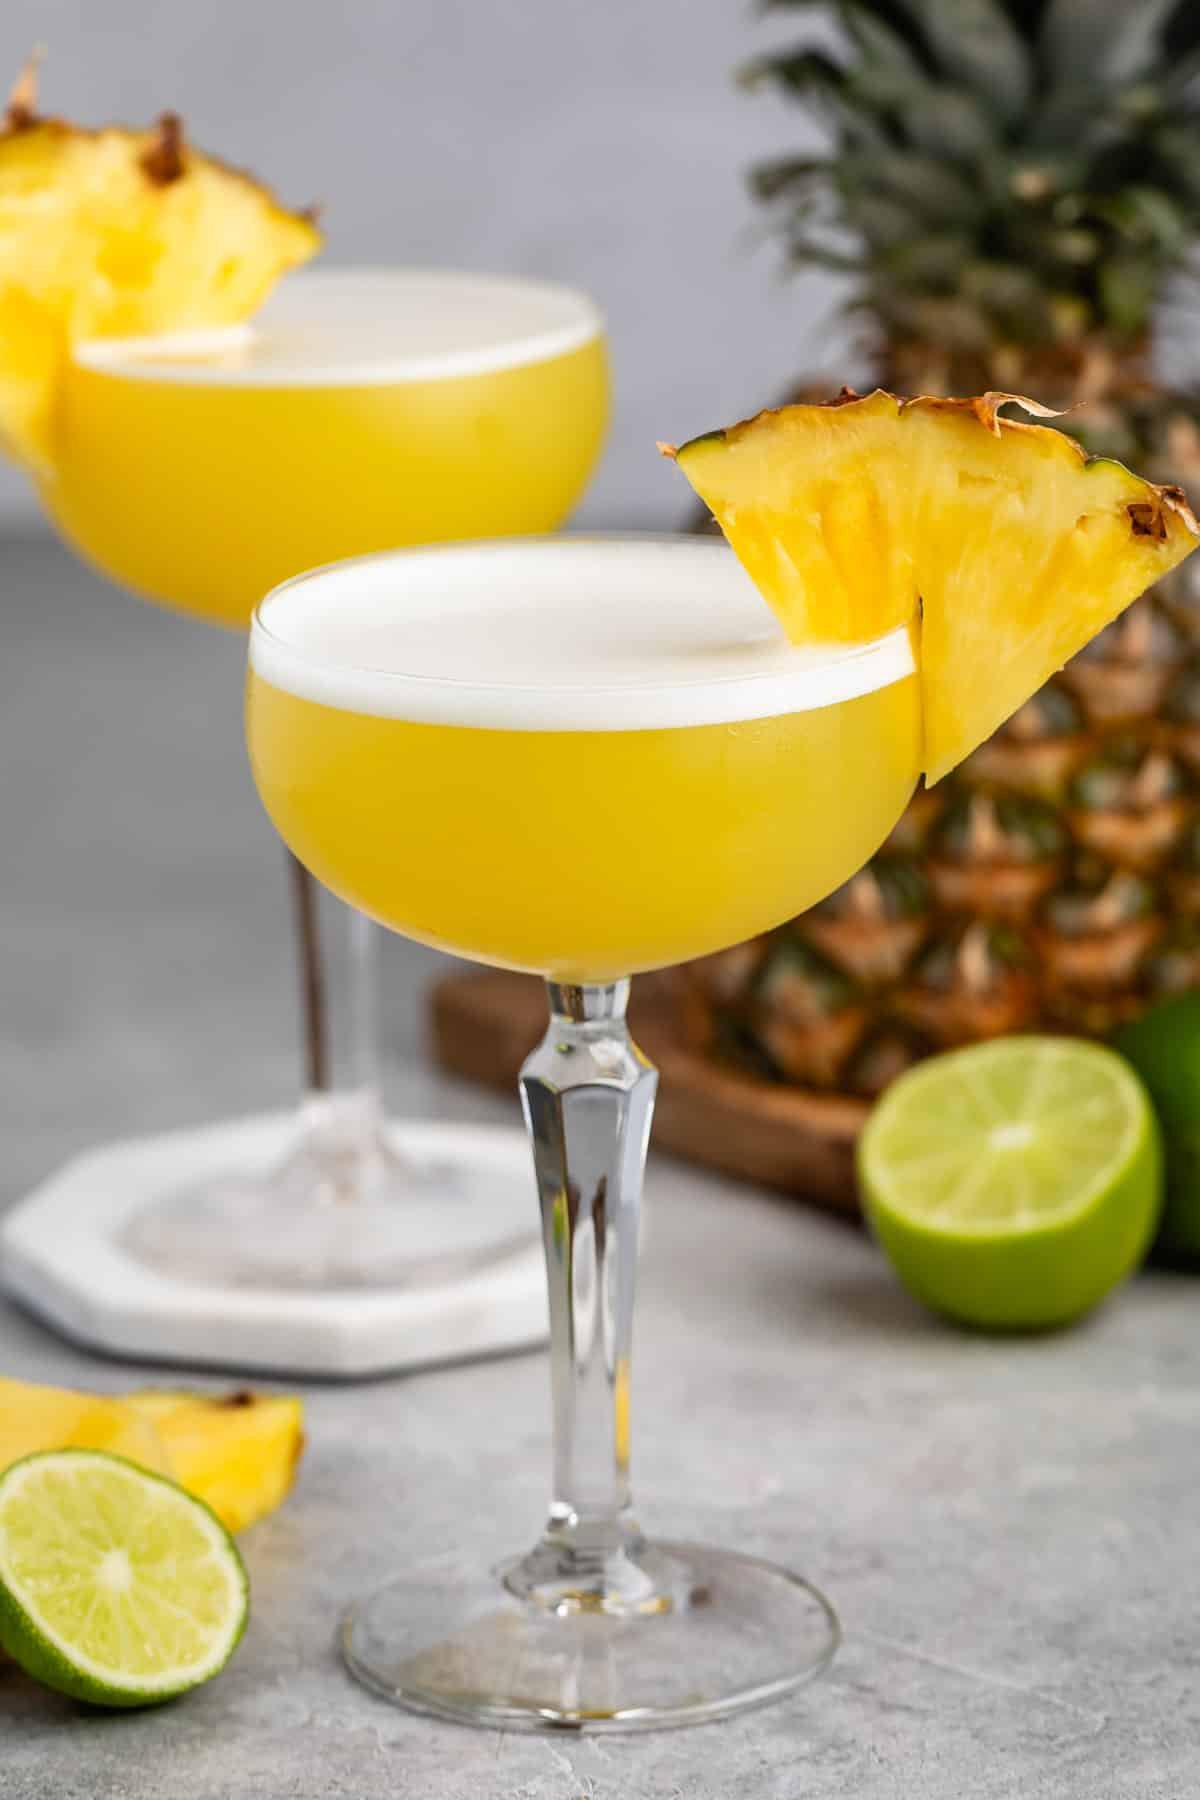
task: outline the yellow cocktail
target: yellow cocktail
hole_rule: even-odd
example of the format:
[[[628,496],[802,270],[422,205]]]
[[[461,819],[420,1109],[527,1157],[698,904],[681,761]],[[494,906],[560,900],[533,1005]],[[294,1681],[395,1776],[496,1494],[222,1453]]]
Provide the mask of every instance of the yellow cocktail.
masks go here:
[[[285,280],[251,323],[203,335],[91,341],[73,346],[56,398],[42,498],[68,540],[112,578],[148,599],[241,630],[266,590],[307,567],[393,545],[549,531],[564,521],[594,467],[607,425],[608,381],[602,323],[591,301],[572,290],[544,283],[450,271],[310,270]],[[238,1146],[220,1175],[197,1183],[186,1169],[140,1217],[130,1239],[144,1257],[192,1278],[313,1288],[435,1280],[510,1253],[532,1230],[523,1195],[496,1170],[492,1147],[467,1135],[425,1162],[384,1126],[375,1078],[370,933],[354,918],[317,953],[319,898],[303,867],[293,863],[303,950],[307,1097],[279,1166],[263,1175]],[[329,979],[332,947],[345,940],[336,979]],[[339,1208],[355,1202],[354,1231],[344,1229]]]
[[[632,1516],[628,1473],[631,1330],[641,1179],[657,1077],[623,1025],[629,973],[713,950],[781,922],[848,878],[894,826],[918,777],[921,737],[917,683],[908,628],[858,647],[791,645],[726,546],[702,539],[567,539],[452,546],[362,559],[290,581],[259,607],[251,634],[247,737],[256,781],[269,814],[292,849],[331,888],[397,930],[484,961],[536,971],[548,977],[551,1029],[521,1071],[522,1101],[532,1140],[550,1292],[556,1459],[548,1526],[533,1552],[504,1566],[501,1586],[430,1572],[386,1586],[349,1616],[342,1641],[350,1668],[374,1690],[423,1710],[494,1727],[600,1729],[708,1720],[788,1691],[829,1661],[837,1628],[825,1600],[784,1568],[697,1544],[647,1543]]]
[[[582,295],[549,285],[433,272],[334,270],[296,274],[277,291],[252,326],[194,339],[97,342],[77,349],[64,379],[56,425],[53,472],[42,485],[43,499],[67,538],[112,578],[146,597],[225,625],[243,627],[265,591],[303,568],[392,545],[550,530],[570,512],[594,465],[608,417],[607,363],[598,315]]]
[[[920,739],[916,681],[906,632],[854,651],[802,651],[789,644],[724,545],[570,540],[556,546],[491,546],[369,560],[293,584],[262,608],[252,643],[248,734],[257,783],[273,822],[300,859],[340,896],[396,930],[480,961],[529,970],[563,981],[605,981],[706,953],[778,923],[823,897],[863,863],[891,829],[916,781]]]

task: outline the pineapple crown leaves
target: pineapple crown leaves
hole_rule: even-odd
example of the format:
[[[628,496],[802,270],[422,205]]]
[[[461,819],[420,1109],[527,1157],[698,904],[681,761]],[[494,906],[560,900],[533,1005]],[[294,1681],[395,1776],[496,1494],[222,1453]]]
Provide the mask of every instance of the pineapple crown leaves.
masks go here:
[[[748,85],[768,83],[805,105],[824,127],[828,153],[778,158],[751,171],[752,190],[773,211],[789,262],[831,268],[858,277],[856,305],[875,317],[890,343],[932,344],[985,360],[997,345],[1043,347],[1082,345],[1097,337],[1129,346],[1144,339],[1166,282],[1191,267],[1200,227],[1200,10],[1193,0],[765,0],[764,10],[804,13],[836,24],[840,42],[833,50],[811,40],[761,56],[742,72]]]

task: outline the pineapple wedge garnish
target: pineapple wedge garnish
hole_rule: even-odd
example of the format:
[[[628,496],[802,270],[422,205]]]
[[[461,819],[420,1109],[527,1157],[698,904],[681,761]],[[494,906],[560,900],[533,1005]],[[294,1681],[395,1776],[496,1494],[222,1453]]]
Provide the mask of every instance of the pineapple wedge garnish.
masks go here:
[[[156,1472],[166,1474],[210,1505],[228,1529],[239,1532],[275,1509],[290,1490],[304,1443],[302,1402],[298,1398],[241,1392],[220,1396],[171,1391],[141,1391],[122,1396],[103,1397],[0,1378],[0,1471],[24,1456],[48,1449],[91,1448],[122,1455]]]
[[[36,113],[36,69],[31,63],[14,89],[0,138],[0,446],[39,474],[53,468],[55,399],[60,373],[71,345],[92,338],[211,330],[244,321],[255,311],[283,272],[311,258],[321,241],[311,217],[285,210],[263,186],[186,144],[178,116],[168,113],[144,131],[114,126],[89,131]]]
[[[1001,418],[998,409],[1010,400],[1047,417],[1034,402],[995,393],[974,400],[900,399],[881,390],[861,398],[847,390],[831,405],[790,405],[663,451],[675,458],[788,633],[796,642],[860,644],[911,622],[916,630],[922,696],[925,772],[931,784],[958,764],[1127,605],[1188,555],[1200,537],[1200,529],[1180,489],[1150,485],[1116,462],[1092,458],[1058,429]]]
[[[172,1476],[185,1488],[205,1500],[231,1532],[240,1532],[276,1509],[292,1487],[304,1443],[302,1402],[298,1398],[241,1391],[218,1397],[184,1392],[150,1390],[128,1394],[126,1404],[154,1428],[162,1444]]]

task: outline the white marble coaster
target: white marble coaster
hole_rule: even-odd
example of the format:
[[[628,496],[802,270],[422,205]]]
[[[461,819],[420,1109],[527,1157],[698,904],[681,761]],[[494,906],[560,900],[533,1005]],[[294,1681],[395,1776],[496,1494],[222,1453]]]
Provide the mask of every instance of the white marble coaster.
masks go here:
[[[269,1166],[284,1155],[295,1130],[294,1114],[273,1114],[101,1146],[74,1159],[8,1212],[0,1223],[0,1277],[6,1290],[65,1336],[88,1347],[130,1357],[281,1375],[354,1378],[531,1347],[547,1340],[546,1277],[537,1226],[537,1202],[528,1144],[519,1129],[461,1124],[390,1122],[387,1135],[399,1153],[434,1166],[443,1157],[495,1188],[498,1206],[511,1218],[519,1207],[529,1222],[529,1241],[489,1267],[430,1284],[407,1287],[362,1286],[331,1291],[238,1286],[171,1278],[133,1256],[124,1242],[133,1218],[166,1195],[237,1166]]]

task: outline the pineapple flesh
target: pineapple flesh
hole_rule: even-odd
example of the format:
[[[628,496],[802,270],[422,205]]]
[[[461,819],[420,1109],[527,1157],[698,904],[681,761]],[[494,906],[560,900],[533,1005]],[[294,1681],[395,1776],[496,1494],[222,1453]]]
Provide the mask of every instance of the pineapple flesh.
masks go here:
[[[291,1488],[304,1444],[302,1403],[298,1398],[242,1392],[221,1396],[172,1391],[141,1391],[121,1396],[103,1397],[0,1378],[0,1471],[22,1457],[47,1449],[95,1448],[126,1457],[155,1472],[165,1474],[212,1507],[230,1531],[240,1532],[279,1506]]]
[[[1089,458],[1060,431],[1000,417],[998,407],[1019,397],[990,394],[976,400],[902,399],[881,390],[862,398],[847,391],[834,404],[786,406],[670,450],[790,635],[798,642],[861,643],[911,621],[918,629],[927,780],[933,784],[958,764],[1138,595],[1177,565],[1195,547],[1200,531],[1180,489],[1150,485],[1114,461]]]
[[[231,1532],[241,1532],[282,1504],[293,1483],[304,1444],[302,1403],[298,1398],[241,1391],[216,1397],[185,1392],[150,1390],[129,1395],[126,1402],[132,1411],[156,1430],[174,1480],[205,1500]]]
[[[0,1471],[23,1457],[47,1450],[69,1448],[98,1450],[122,1456],[156,1473],[169,1473],[169,1460],[153,1419],[131,1409],[122,1400],[22,1382],[0,1376]]]
[[[58,119],[37,117],[33,72],[28,70],[14,92],[0,139],[0,447],[38,473],[53,467],[55,397],[60,371],[72,345],[88,339],[211,330],[244,321],[258,308],[282,273],[312,257],[321,240],[311,217],[286,210],[255,180],[190,147],[177,116],[168,112],[146,130],[114,126],[88,131]]]

